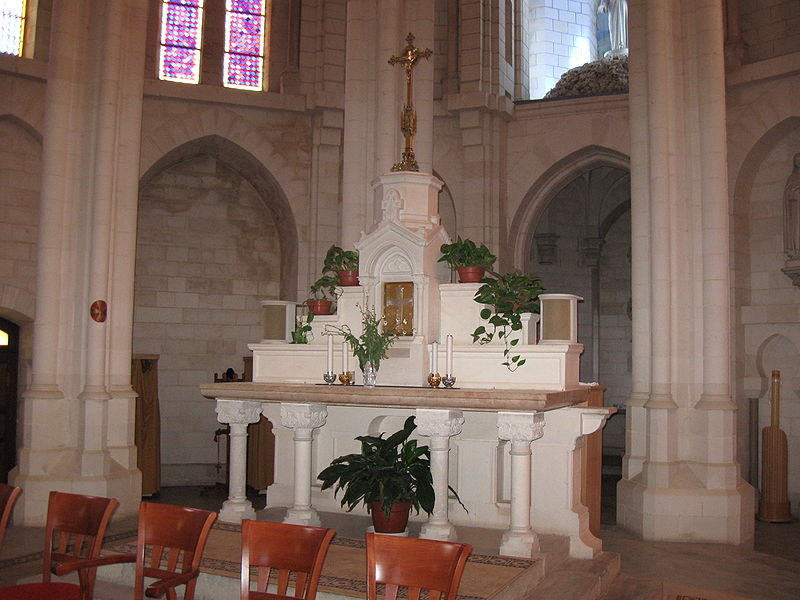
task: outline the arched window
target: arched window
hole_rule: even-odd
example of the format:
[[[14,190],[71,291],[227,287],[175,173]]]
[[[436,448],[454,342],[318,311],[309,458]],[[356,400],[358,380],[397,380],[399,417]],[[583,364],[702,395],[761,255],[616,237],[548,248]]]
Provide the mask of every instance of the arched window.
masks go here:
[[[22,56],[23,48],[23,36],[25,29],[25,16],[26,0],[2,0],[0,3],[0,52],[18,56]]]
[[[223,72],[223,86],[242,89],[261,90],[264,76],[265,56],[264,58],[268,30],[266,17],[268,0],[227,0],[226,6],[224,68]]]
[[[187,83],[199,83],[202,40],[202,30],[204,6],[204,0],[162,0],[161,31],[159,65],[159,79]]]

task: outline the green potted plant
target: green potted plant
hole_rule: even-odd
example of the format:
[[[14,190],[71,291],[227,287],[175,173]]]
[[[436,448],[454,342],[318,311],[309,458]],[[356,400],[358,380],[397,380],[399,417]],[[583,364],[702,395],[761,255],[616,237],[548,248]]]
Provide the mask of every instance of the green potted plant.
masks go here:
[[[308,335],[312,328],[311,325],[314,317],[313,313],[309,312],[304,320],[302,317],[297,317],[295,329],[291,333],[291,344],[308,344]]]
[[[377,316],[374,310],[367,307],[360,307],[362,316],[362,334],[357,338],[347,324],[340,327],[329,325],[327,329],[343,336],[357,358],[359,362],[359,366],[364,375],[364,385],[368,387],[374,387],[381,359],[387,358],[387,351],[400,335],[390,331],[381,330],[381,321]]]
[[[311,296],[307,301],[309,312],[314,315],[328,315],[332,313],[333,302],[336,298],[336,288],[338,281],[336,277],[332,275],[324,275],[316,281],[310,286]]]
[[[514,371],[526,362],[520,355],[512,355],[511,351],[520,341],[518,337],[513,337],[514,333],[522,329],[521,313],[530,312],[539,313],[539,304],[538,297],[544,290],[538,277],[516,273],[498,274],[492,272],[493,276],[482,279],[483,284],[477,291],[474,297],[475,302],[493,307],[481,309],[480,317],[488,321],[488,326],[481,325],[472,333],[473,343],[486,344],[496,336],[504,341],[505,346],[503,363],[510,371]]]
[[[355,251],[349,250],[345,250],[338,246],[332,245],[328,250],[325,257],[323,265],[323,273],[327,273],[336,274],[338,281],[338,285],[345,287],[358,285],[359,254]]]
[[[360,436],[355,439],[361,443],[361,452],[338,457],[318,475],[323,490],[333,487],[335,496],[342,492],[341,505],[349,511],[363,503],[370,512],[376,532],[389,533],[398,533],[405,531],[411,507],[418,513],[420,509],[430,515],[434,508],[435,496],[430,468],[430,454],[428,446],[418,446],[416,440],[409,439],[416,426],[413,416],[406,418],[403,429],[385,438],[383,433],[378,436]],[[391,517],[400,513],[397,523]],[[450,488],[458,501],[463,505],[454,490]]]
[[[458,271],[460,283],[475,283],[481,281],[486,271],[492,268],[496,258],[483,243],[479,247],[471,239],[462,239],[459,235],[456,241],[450,244],[443,244],[440,248],[442,255],[437,262],[446,262],[451,268]]]

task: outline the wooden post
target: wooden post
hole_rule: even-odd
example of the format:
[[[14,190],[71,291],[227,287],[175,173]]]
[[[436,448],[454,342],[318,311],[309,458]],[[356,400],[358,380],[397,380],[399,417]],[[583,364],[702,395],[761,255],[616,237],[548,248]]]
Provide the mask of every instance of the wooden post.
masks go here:
[[[597,431],[585,437],[581,455],[583,478],[581,489],[581,503],[585,505],[589,512],[589,530],[595,537],[600,538],[602,475],[603,436],[603,429],[601,428]],[[590,388],[586,405],[590,407],[603,407],[605,386],[594,385]]]
[[[758,516],[759,520],[770,522],[792,522],[788,497],[788,451],[786,434],[780,429],[780,371],[772,371],[771,404],[771,425],[762,429],[762,456],[761,497]]]

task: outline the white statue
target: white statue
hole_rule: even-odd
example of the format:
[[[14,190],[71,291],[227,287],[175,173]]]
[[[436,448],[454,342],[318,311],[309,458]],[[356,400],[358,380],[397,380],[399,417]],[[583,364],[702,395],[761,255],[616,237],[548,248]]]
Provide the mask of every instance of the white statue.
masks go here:
[[[600,0],[597,9],[598,13],[608,13],[611,48],[604,56],[628,55],[628,9],[627,0]]]
[[[789,259],[800,259],[800,153],[794,154],[794,166],[793,171],[787,179],[784,191],[784,249]]]

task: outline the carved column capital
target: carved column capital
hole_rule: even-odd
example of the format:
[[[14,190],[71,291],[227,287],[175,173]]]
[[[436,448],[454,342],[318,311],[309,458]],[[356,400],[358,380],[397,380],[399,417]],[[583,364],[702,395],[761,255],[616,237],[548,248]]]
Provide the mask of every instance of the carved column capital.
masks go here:
[[[545,422],[543,413],[520,413],[498,412],[498,439],[516,442],[531,442],[542,437],[544,432],[544,424]]]
[[[417,430],[420,435],[428,437],[444,437],[448,438],[457,435],[461,432],[464,419],[462,411],[454,410],[416,409],[415,414],[415,421],[417,426]]]
[[[220,423],[235,424],[246,424],[258,422],[260,418],[262,408],[260,402],[255,402],[228,400],[217,400],[216,411],[217,415],[217,419]]]
[[[311,404],[281,404],[280,410],[282,426],[292,429],[314,429],[319,428],[325,425],[327,416],[327,407],[323,405]]]

